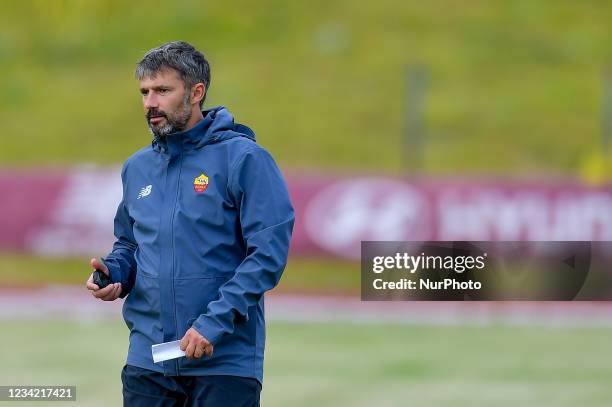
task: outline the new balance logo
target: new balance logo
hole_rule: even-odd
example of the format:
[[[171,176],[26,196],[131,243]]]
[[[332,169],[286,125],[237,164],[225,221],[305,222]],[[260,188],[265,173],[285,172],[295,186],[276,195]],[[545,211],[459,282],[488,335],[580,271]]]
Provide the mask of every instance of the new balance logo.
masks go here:
[[[137,200],[138,199],[140,199],[149,195],[151,195],[150,194],[152,190],[152,185],[148,185],[144,187],[140,190]]]

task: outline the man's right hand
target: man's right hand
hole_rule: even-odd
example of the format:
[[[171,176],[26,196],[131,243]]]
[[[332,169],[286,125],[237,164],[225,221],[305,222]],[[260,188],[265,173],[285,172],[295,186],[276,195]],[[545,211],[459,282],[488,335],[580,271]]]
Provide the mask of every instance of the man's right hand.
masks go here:
[[[115,300],[120,296],[122,288],[121,283],[112,283],[105,287],[106,288],[100,289],[97,285],[93,283],[93,271],[87,280],[86,287],[91,293],[94,297],[106,301],[111,301]],[[98,259],[92,258],[90,262],[92,267],[101,271],[110,277],[109,271],[107,267]]]

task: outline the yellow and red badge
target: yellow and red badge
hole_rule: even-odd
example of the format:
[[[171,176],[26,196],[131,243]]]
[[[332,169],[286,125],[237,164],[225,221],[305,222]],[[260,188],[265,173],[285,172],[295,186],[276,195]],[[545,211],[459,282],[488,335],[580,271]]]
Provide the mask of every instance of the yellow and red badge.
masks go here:
[[[202,174],[195,178],[194,181],[194,188],[197,193],[202,193],[207,189],[209,180],[207,176],[206,175],[202,173]]]

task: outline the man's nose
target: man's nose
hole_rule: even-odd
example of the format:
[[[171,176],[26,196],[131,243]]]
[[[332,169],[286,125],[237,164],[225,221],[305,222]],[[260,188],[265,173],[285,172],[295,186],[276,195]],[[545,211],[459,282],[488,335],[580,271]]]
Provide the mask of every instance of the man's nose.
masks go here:
[[[158,106],[158,100],[154,92],[150,92],[145,96],[143,101],[145,109],[157,108]]]

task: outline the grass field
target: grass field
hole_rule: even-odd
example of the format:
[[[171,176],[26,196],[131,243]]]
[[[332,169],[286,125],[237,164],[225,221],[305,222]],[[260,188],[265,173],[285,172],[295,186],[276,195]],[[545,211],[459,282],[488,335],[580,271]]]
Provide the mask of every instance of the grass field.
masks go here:
[[[612,329],[552,329],[493,326],[487,327],[431,327],[396,325],[293,324],[269,323],[263,406],[459,406],[496,406],[500,407],[533,406],[609,406],[612,402],[612,366],[609,362],[608,352]],[[121,387],[119,376],[127,347],[127,329],[122,322],[82,323],[54,321],[2,321],[0,341],[2,366],[0,380],[1,384],[68,384],[77,386],[78,405],[120,405]]]
[[[0,115],[4,135],[0,161],[12,165],[71,164],[76,162],[119,163],[150,140],[142,116],[140,97],[132,74],[135,63],[146,50],[168,40],[185,39],[208,52],[213,76],[208,105],[228,105],[240,120],[253,126],[261,143],[270,150],[283,167],[395,173],[414,166],[415,151],[404,157],[405,74],[408,67],[416,64],[427,68],[430,78],[425,110],[428,132],[420,169],[427,173],[476,173],[531,176],[538,172],[575,175],[599,149],[603,79],[609,67],[612,3],[593,1],[474,1],[458,3],[384,0],[373,2],[336,1],[294,2],[267,0],[255,4],[244,0],[227,4],[182,0],[171,4],[157,0],[132,2],[57,0],[49,2],[35,0],[0,4],[0,87]]]
[[[47,283],[81,285],[90,274],[89,257],[52,258],[37,257],[26,254],[0,252],[0,286],[22,286],[43,285]],[[311,258],[311,259],[291,257],[277,289],[281,291],[290,291],[294,292],[311,291],[322,293],[358,293],[360,288],[360,264],[341,260]]]

